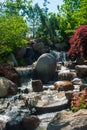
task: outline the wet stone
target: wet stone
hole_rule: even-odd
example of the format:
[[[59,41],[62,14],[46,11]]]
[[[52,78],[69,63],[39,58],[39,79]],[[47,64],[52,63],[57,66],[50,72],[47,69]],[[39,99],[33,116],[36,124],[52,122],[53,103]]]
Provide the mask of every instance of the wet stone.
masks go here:
[[[2,122],[0,122],[0,130],[7,130],[5,129],[6,127],[6,123]]]
[[[72,82],[65,80],[67,81],[58,81],[54,83],[54,86],[56,90],[61,91],[67,91],[75,89],[74,88],[73,84],[72,83]]]
[[[38,117],[33,115],[32,116],[23,118],[22,123],[22,127],[23,125],[24,130],[33,130],[37,128],[39,124],[40,121]]]
[[[34,92],[38,92],[43,91],[43,85],[41,80],[32,80],[32,87]]]
[[[6,130],[23,130],[20,122],[12,121],[8,122],[7,122],[6,126]]]

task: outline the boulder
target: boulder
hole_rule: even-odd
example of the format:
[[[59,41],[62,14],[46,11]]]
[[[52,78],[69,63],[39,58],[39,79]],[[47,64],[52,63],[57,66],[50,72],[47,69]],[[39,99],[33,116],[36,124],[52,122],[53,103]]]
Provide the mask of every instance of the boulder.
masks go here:
[[[54,76],[56,68],[56,60],[54,56],[48,53],[46,53],[42,55],[38,58],[34,71],[35,77],[36,79],[40,79],[44,82],[48,82],[48,81],[52,80],[52,79]]]
[[[61,91],[67,91],[75,89],[74,88],[73,84],[71,83],[73,82],[67,81],[58,81],[54,83],[54,86],[56,90]]]
[[[71,102],[71,98],[72,98],[73,91],[67,91],[66,90],[65,95],[69,102]]]
[[[57,65],[57,70],[61,70],[61,66],[63,65],[60,64],[63,64],[58,62]]]
[[[72,61],[68,62],[67,63],[67,68],[71,69],[75,69],[76,64],[77,66],[76,62]]]
[[[47,130],[87,130],[87,110],[83,110],[85,109],[81,110],[77,111],[79,112],[73,113],[73,112],[68,110],[64,110],[60,112],[59,111],[56,115],[51,121],[48,125]]]
[[[87,65],[76,65],[75,69],[76,69],[77,76],[81,78],[87,77]]]
[[[15,68],[12,68],[11,71],[11,76],[7,78],[9,78],[9,80],[10,80],[16,84],[18,86],[20,86],[20,80],[19,75]]]
[[[8,63],[10,65],[14,66],[18,66],[18,63],[14,54],[12,52],[8,58],[7,64]]]
[[[26,50],[26,52],[24,56],[25,61],[27,65],[31,65],[33,62],[35,58],[35,53],[32,47],[27,47]]]
[[[23,48],[16,48],[15,52],[14,52],[17,58],[23,58],[26,53],[26,47],[21,47]]]
[[[43,91],[43,85],[41,80],[32,80],[32,87],[34,92],[38,92]]]
[[[17,72],[13,66],[6,64],[2,65],[4,66],[0,66],[0,75],[5,77],[12,81],[17,85],[20,85],[20,81],[18,72]]]
[[[50,48],[47,46],[43,46],[45,47],[41,49],[40,52],[41,54],[48,53],[50,52]]]
[[[56,50],[59,51],[65,50],[66,46],[66,44],[62,42],[61,44],[60,42],[55,44],[54,45]]]
[[[71,70],[63,70],[65,71],[60,71],[58,74],[58,79],[61,80],[69,80],[69,81],[76,77],[76,73],[74,72],[69,71]]]
[[[40,42],[38,43],[36,43],[32,44],[32,47],[35,51],[42,52],[42,51],[44,48],[44,43]]]
[[[83,80],[79,78],[74,78],[71,82],[75,85],[81,85],[83,82]]]
[[[0,130],[5,130],[6,126],[6,123],[2,122],[0,122]]]
[[[81,84],[80,87],[80,91],[85,90],[83,89],[87,89],[87,84]]]
[[[17,88],[15,84],[11,81],[3,77],[0,77],[0,97],[5,97],[9,95],[12,95],[17,93]]]
[[[10,121],[6,123],[6,130],[23,130],[23,129],[20,122],[16,121]]]
[[[22,121],[22,126],[24,129],[25,130],[35,130],[38,126],[40,121],[38,117],[33,115],[29,117],[24,117]]]
[[[84,59],[82,58],[77,58],[76,60],[76,64],[79,65],[83,65],[84,63]]]

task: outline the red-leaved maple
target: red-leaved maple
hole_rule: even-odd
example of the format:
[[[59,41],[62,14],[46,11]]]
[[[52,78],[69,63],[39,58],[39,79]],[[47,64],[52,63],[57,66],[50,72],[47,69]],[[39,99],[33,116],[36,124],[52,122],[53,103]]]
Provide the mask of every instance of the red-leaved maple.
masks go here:
[[[78,28],[77,28],[74,34],[70,39],[69,41],[70,45],[70,49],[69,49],[68,53],[67,53],[70,58],[74,58],[75,59],[80,58],[87,59],[87,25],[82,25]]]

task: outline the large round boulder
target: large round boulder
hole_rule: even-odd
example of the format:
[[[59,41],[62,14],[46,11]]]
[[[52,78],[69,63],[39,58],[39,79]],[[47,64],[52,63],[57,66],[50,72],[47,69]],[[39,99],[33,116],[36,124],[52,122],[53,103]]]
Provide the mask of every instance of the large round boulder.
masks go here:
[[[56,58],[52,55],[48,53],[46,53],[42,55],[38,58],[35,68],[35,72],[34,70],[36,79],[40,79],[44,82],[48,82],[48,81],[52,80],[53,77],[55,73],[56,65]]]
[[[0,77],[0,98],[5,97],[11,94],[12,95],[17,93],[17,89],[15,84],[11,81],[3,77]]]

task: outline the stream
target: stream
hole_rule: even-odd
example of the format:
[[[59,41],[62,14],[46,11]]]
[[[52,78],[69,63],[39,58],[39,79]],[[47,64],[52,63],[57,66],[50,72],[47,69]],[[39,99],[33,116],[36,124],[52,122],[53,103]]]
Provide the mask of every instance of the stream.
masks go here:
[[[42,92],[33,92],[32,87],[32,70],[32,66],[29,66],[25,67],[19,67],[15,68],[16,70],[19,74],[21,82],[21,87],[18,87],[18,92],[17,94],[13,96],[9,96],[6,98],[1,98],[0,101],[0,121],[4,121],[4,123],[8,122],[9,121],[17,122],[21,121],[23,117],[26,117],[32,115],[36,115],[39,117],[40,121],[40,123],[37,129],[35,130],[48,130],[48,128],[47,127],[50,122],[55,116],[58,112],[59,111],[66,109],[70,108],[69,107],[68,101],[66,97],[64,92],[59,92],[56,90],[54,90],[54,82],[56,81],[51,81],[47,84],[43,84],[43,88],[47,88],[47,90],[43,89],[45,90]],[[69,73],[74,72],[76,71],[72,69],[71,70],[67,68],[67,64],[65,56],[65,53],[62,53],[63,58],[62,58],[64,63],[63,65],[61,64],[60,70],[58,67],[57,73],[61,75],[62,71],[63,73],[63,77],[67,79],[68,78],[70,78],[66,75]],[[72,91],[79,91],[79,85],[74,85],[74,90]],[[59,66],[59,60],[57,57],[58,63]],[[75,75],[73,79],[76,78],[76,75]],[[61,61],[60,63],[62,63]]]

